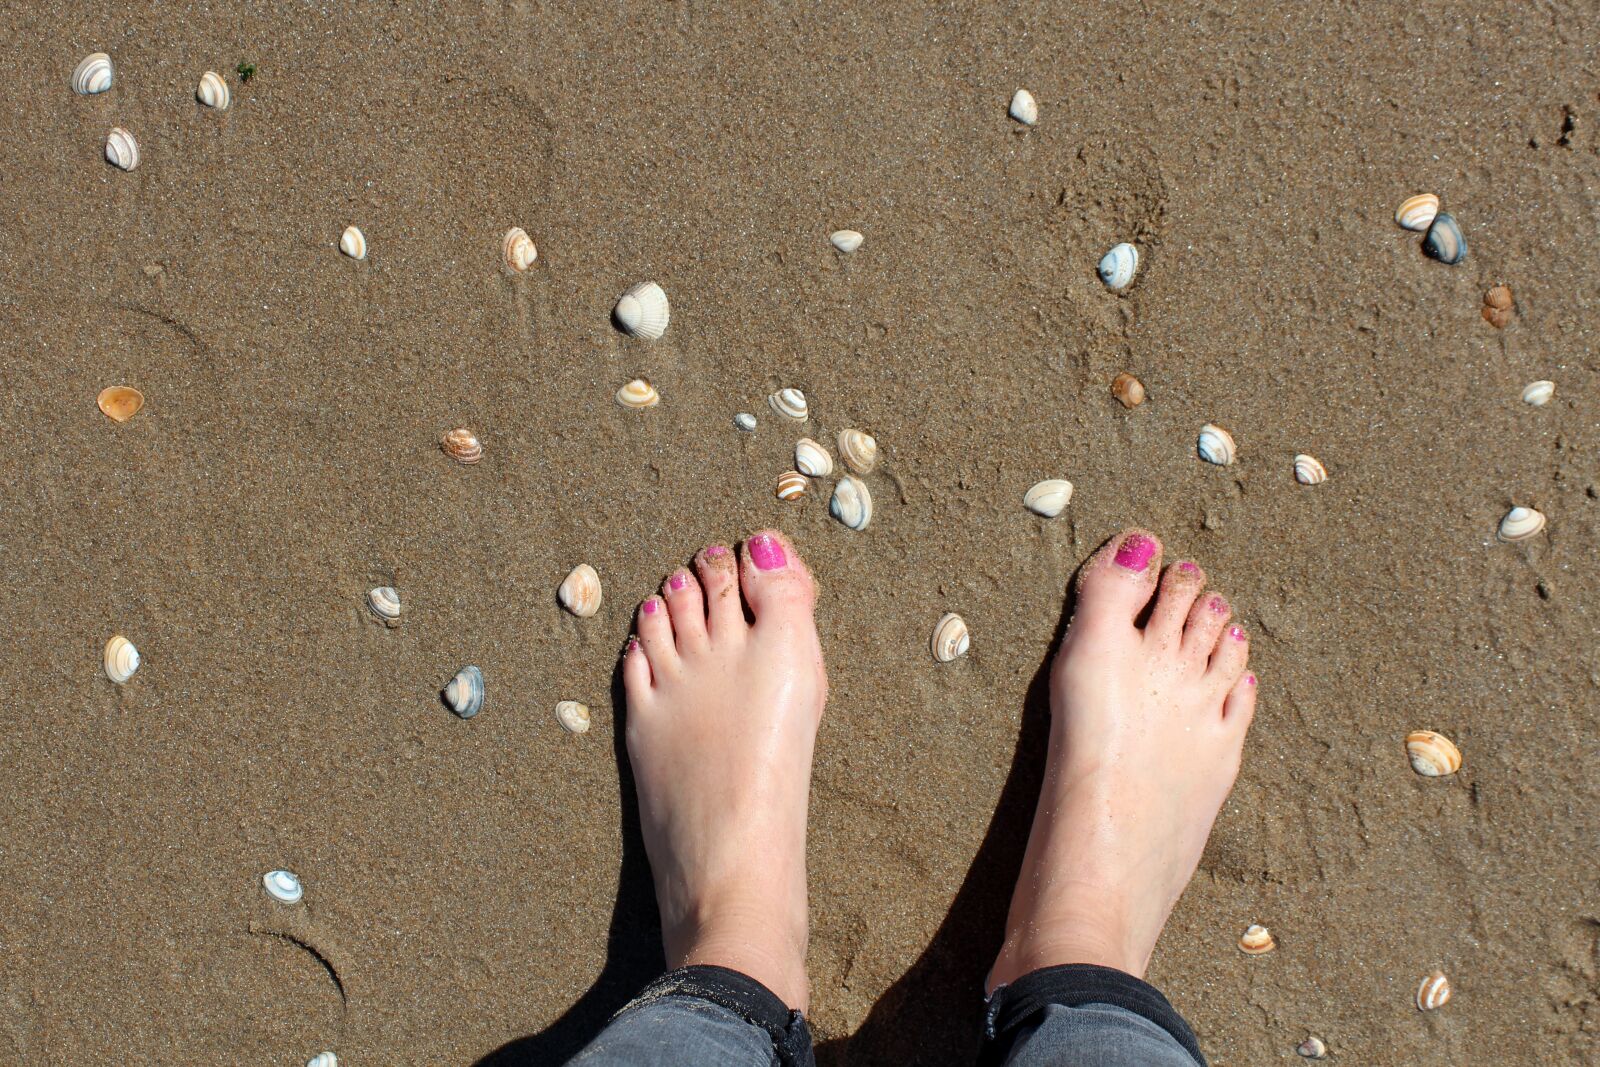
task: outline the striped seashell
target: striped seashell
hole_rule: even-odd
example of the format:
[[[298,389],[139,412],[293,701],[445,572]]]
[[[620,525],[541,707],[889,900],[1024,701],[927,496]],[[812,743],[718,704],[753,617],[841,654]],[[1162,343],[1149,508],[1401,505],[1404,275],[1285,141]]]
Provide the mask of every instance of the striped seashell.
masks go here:
[[[1430,257],[1443,263],[1453,265],[1463,261],[1467,254],[1467,245],[1463,234],[1459,225],[1453,216],[1447,213],[1440,213],[1428,229],[1423,242],[1423,250]]]
[[[113,386],[101,390],[97,397],[97,405],[103,413],[117,423],[126,422],[141,410],[144,404],[143,394],[137,389],[124,386]]]
[[[326,1051],[313,1057],[307,1062],[306,1067],[338,1067],[338,1063],[336,1055],[331,1051]]]
[[[1034,126],[1038,119],[1038,106],[1035,97],[1026,89],[1018,88],[1011,99],[1008,109],[1008,113],[1012,118],[1026,126]]]
[[[1137,269],[1139,257],[1138,251],[1132,244],[1124,242],[1115,246],[1103,256],[1098,265],[1097,271],[1100,278],[1105,285],[1114,291],[1119,291],[1127,287],[1132,281]]]
[[[858,475],[865,475],[875,469],[878,453],[878,447],[875,438],[863,431],[855,429],[844,429],[837,436],[838,449],[845,466]]]
[[[1146,394],[1143,384],[1134,376],[1125,372],[1117,375],[1114,379],[1112,385],[1113,396],[1126,408],[1130,409],[1136,407],[1144,401]]]
[[[1306,485],[1315,485],[1324,482],[1328,476],[1325,466],[1313,456],[1306,454],[1299,454],[1294,457],[1293,465],[1295,477],[1299,483]]]
[[[460,718],[467,719],[476,715],[481,709],[484,699],[484,681],[482,671],[477,666],[469,665],[462,668],[447,684],[443,693],[445,701]]]
[[[339,243],[339,248],[342,253],[351,258],[359,260],[365,260],[367,253],[367,242],[361,230],[354,225],[350,225],[343,231]]]
[[[140,667],[141,657],[134,645],[121,635],[114,635],[106,644],[103,654],[103,666],[106,674],[110,680],[119,685],[127,682]]]
[[[1430,777],[1448,776],[1458,771],[1462,763],[1462,756],[1457,746],[1442,734],[1432,731],[1420,730],[1411,732],[1405,739],[1405,747],[1412,769],[1419,775]]]
[[[1424,193],[1409,197],[1402,202],[1395,214],[1395,222],[1405,229],[1417,232],[1426,232],[1439,214],[1440,200],[1436,194]]]
[[[296,904],[302,899],[304,892],[301,880],[292,872],[280,869],[267,872],[262,877],[262,883],[265,890],[273,899],[285,904]]]
[[[475,464],[481,460],[483,452],[480,440],[472,430],[465,428],[456,428],[443,435],[440,446],[443,452],[459,463],[466,465]]]
[[[591,724],[590,710],[586,705],[576,701],[565,700],[557,703],[555,707],[555,718],[562,727],[570,733],[579,734],[588,732]]]
[[[830,514],[852,530],[864,530],[870,523],[873,512],[872,500],[866,484],[854,476],[846,475],[836,485],[830,501]]]
[[[1533,381],[1522,390],[1521,398],[1523,402],[1533,406],[1545,406],[1553,397],[1555,386],[1553,382],[1548,380]]]
[[[799,472],[790,470],[780,475],[776,487],[776,496],[782,501],[791,501],[801,499],[805,494],[808,488],[809,482],[805,475]]]
[[[1502,519],[1497,530],[1497,535],[1500,540],[1506,542],[1518,542],[1535,537],[1546,527],[1546,517],[1535,509],[1518,506],[1512,508]]]
[[[215,72],[207,71],[202,77],[197,88],[196,97],[203,105],[218,110],[227,110],[231,101],[231,92],[223,78]]]
[[[1450,982],[1443,972],[1436,970],[1422,979],[1417,991],[1415,1000],[1419,1010],[1425,1011],[1439,1009],[1451,999],[1452,993]]]
[[[125,171],[132,171],[138,167],[140,160],[140,152],[135,138],[129,131],[121,127],[114,127],[108,135],[105,148],[105,157],[112,164]]]
[[[572,614],[581,618],[591,617],[597,613],[604,598],[599,575],[593,567],[585,563],[575,567],[562,582],[557,593],[560,603]]]
[[[537,253],[535,244],[526,232],[521,227],[513,227],[504,235],[502,247],[504,259],[509,267],[514,271],[521,273],[528,271],[536,261]]]
[[[1199,434],[1197,448],[1200,458],[1211,464],[1222,466],[1232,465],[1236,458],[1236,447],[1233,439],[1227,431],[1213,424],[1207,424]]]
[[[1239,947],[1241,951],[1249,955],[1263,955],[1274,951],[1277,946],[1275,940],[1269,930],[1265,926],[1258,924],[1252,924],[1244,931],[1239,940]]]
[[[953,613],[946,613],[940,617],[933,631],[930,641],[930,647],[935,660],[942,663],[951,662],[968,652],[970,645],[970,634],[966,623],[960,615]]]
[[[109,55],[102,52],[95,52],[85,57],[76,67],[71,78],[71,86],[74,92],[83,95],[95,95],[109,90],[113,82],[113,68]]]
[[[862,234],[853,230],[836,230],[829,235],[829,242],[840,252],[846,254],[853,253],[863,244],[864,238]]]
[[[1322,1059],[1326,1056],[1327,1046],[1321,1039],[1315,1036],[1309,1036],[1296,1047],[1296,1052],[1305,1059]]]
[[[402,610],[401,600],[397,590],[392,587],[374,587],[367,594],[368,607],[372,614],[387,626],[398,626]]]
[[[739,430],[747,432],[753,432],[757,426],[757,419],[753,414],[741,412],[736,414],[733,419],[734,424]]]
[[[1036,483],[1026,491],[1024,499],[1025,508],[1045,518],[1053,518],[1059,516],[1066,508],[1071,498],[1074,488],[1071,482],[1064,479],[1048,479]]]
[[[832,473],[835,463],[825,448],[817,442],[809,438],[802,438],[795,446],[795,464],[799,472],[810,477],[824,477]]]
[[[623,407],[639,410],[655,407],[661,401],[658,391],[645,379],[634,379],[621,387],[615,395],[616,402]]]
[[[649,340],[659,339],[667,328],[670,318],[669,302],[663,289],[656,283],[651,281],[638,284],[629,289],[618,301],[613,312],[617,325],[630,335]]]
[[[809,407],[804,393],[798,388],[784,388],[768,397],[769,405],[775,413],[785,418],[799,422],[806,421],[809,417]]]

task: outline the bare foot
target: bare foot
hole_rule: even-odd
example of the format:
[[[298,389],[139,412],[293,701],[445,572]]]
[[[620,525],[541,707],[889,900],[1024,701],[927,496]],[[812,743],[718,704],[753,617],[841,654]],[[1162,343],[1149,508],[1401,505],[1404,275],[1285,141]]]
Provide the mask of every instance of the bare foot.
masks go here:
[[[737,563],[730,549],[714,544],[697,555],[693,570],[676,570],[642,606],[624,661],[627,747],[638,790],[643,835],[655,882],[668,967],[714,963],[757,978],[795,1010],[806,1010],[809,992],[805,963],[808,933],[805,840],[813,746],[826,697],[827,684],[813,616],[815,588],[809,572],[786,538],[769,530],[746,540]],[[747,623],[740,594],[756,621]]]
[[[1195,871],[1217,813],[1235,781],[1255,701],[1255,677],[1245,671],[1249,642],[1242,628],[1228,625],[1230,606],[1219,594],[1202,595],[1204,575],[1194,563],[1177,563],[1160,576],[1161,543],[1146,532],[1125,530],[1084,567],[1074,619],[1053,663],[1050,683],[1052,714],[1047,770],[1007,924],[1007,938],[987,981],[988,992],[1040,967],[1070,963],[1100,964],[1142,977],[1165,921]],[[1154,595],[1156,601],[1142,630],[1134,623]]]

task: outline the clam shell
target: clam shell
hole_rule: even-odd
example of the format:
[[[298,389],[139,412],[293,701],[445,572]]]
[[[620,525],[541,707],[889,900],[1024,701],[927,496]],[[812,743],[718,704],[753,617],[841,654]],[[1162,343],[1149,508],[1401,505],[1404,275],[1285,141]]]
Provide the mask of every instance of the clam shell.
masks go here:
[[[1231,465],[1236,460],[1236,447],[1233,439],[1227,431],[1213,424],[1207,424],[1199,434],[1197,444],[1198,455],[1206,462],[1221,466]]]
[[[1239,940],[1239,947],[1242,952],[1251,955],[1262,955],[1272,952],[1277,947],[1275,940],[1269,930],[1265,926],[1258,924],[1252,924],[1244,931]]]
[[[536,261],[537,253],[535,244],[526,232],[521,227],[513,227],[504,235],[502,248],[505,261],[512,270],[520,273],[528,271]]]
[[[1497,535],[1500,540],[1506,542],[1517,542],[1529,539],[1539,534],[1546,526],[1546,517],[1535,509],[1518,506],[1510,509],[1498,526]]]
[[[829,235],[829,241],[839,252],[847,254],[855,252],[862,245],[864,238],[862,234],[853,230],[836,230]]]
[[[970,634],[966,623],[960,615],[953,613],[946,613],[940,617],[934,628],[930,641],[930,646],[933,656],[938,662],[945,663],[953,661],[966,653],[970,646]]]
[[[447,684],[443,693],[445,701],[458,716],[465,719],[475,716],[481,709],[484,699],[484,680],[480,667],[469,665],[462,668]]]
[[[585,704],[570,700],[565,700],[557,703],[555,707],[555,717],[559,724],[570,733],[579,734],[586,733],[590,728],[591,718],[589,709]]]
[[[757,419],[753,414],[741,412],[736,414],[733,419],[735,425],[739,430],[747,432],[753,432],[757,426]]]
[[[369,609],[373,615],[389,626],[397,625],[402,611],[401,601],[397,590],[392,587],[375,587],[368,591],[367,600]]]
[[[560,603],[575,616],[582,618],[592,617],[600,608],[603,597],[599,575],[593,567],[585,563],[575,567],[562,582],[557,593]]]
[[[1555,384],[1548,380],[1539,380],[1528,384],[1522,392],[1521,397],[1522,401],[1533,406],[1543,406],[1549,403],[1553,396],[1555,389]]]
[[[143,394],[139,390],[124,386],[113,386],[101,390],[97,397],[97,405],[106,416],[119,423],[127,421],[142,409],[144,402]]]
[[[646,409],[656,406],[660,400],[659,392],[645,379],[634,379],[619,389],[615,396],[617,403],[622,406],[633,409]]]
[[[440,448],[451,458],[464,465],[476,464],[482,457],[483,451],[480,440],[474,432],[467,428],[456,428],[442,435]]]
[[[134,645],[123,636],[117,634],[109,640],[104,648],[103,659],[104,670],[109,679],[118,685],[128,681],[140,666],[140,656]]]
[[[832,473],[835,463],[825,448],[817,442],[809,438],[802,438],[797,442],[795,450],[795,464],[798,471],[810,477],[824,477]]]
[[[1423,250],[1428,256],[1446,264],[1456,264],[1462,262],[1467,254],[1467,245],[1459,224],[1451,214],[1440,212],[1428,229],[1423,242]]]
[[[1452,993],[1450,982],[1443,972],[1436,970],[1422,979],[1415,998],[1418,1009],[1425,1011],[1438,1009],[1450,1000]]]
[[[1403,201],[1395,213],[1395,222],[1405,229],[1425,233],[1432,224],[1439,212],[1440,200],[1436,194],[1425,193],[1412,196]]]
[[[1509,325],[1514,313],[1508,309],[1498,309],[1485,305],[1481,310],[1481,314],[1485,321],[1497,329],[1502,329]]]
[[[336,1055],[331,1051],[326,1051],[315,1056],[306,1062],[306,1067],[337,1067],[338,1063]]]
[[[864,530],[870,523],[873,512],[871,496],[865,483],[853,476],[845,475],[836,485],[830,501],[830,514],[852,530]]]
[[[1103,256],[1099,262],[1097,270],[1100,278],[1105,285],[1114,291],[1119,291],[1127,287],[1133,279],[1138,265],[1139,255],[1137,250],[1132,244],[1124,242],[1115,246]]]
[[[1327,1052],[1326,1044],[1319,1038],[1314,1036],[1309,1036],[1296,1047],[1296,1052],[1305,1059],[1321,1059],[1325,1057]]]
[[[858,475],[865,475],[875,469],[878,453],[878,447],[875,438],[863,431],[855,429],[844,429],[837,436],[838,449],[845,466]]]
[[[303,897],[303,887],[300,879],[292,872],[280,869],[267,872],[262,877],[263,886],[266,892],[277,901],[286,904],[297,904]]]
[[[1036,124],[1038,117],[1038,106],[1035,97],[1026,89],[1018,88],[1011,99],[1008,109],[1009,115],[1018,122],[1030,127]]]
[[[1299,454],[1294,457],[1293,463],[1295,476],[1298,482],[1307,485],[1315,485],[1324,482],[1328,476],[1327,470],[1321,462],[1311,455],[1305,454]]]
[[[74,92],[84,95],[92,95],[106,92],[113,84],[113,70],[111,60],[107,53],[97,52],[88,55],[76,66],[71,78],[71,86]]]
[[[1024,504],[1027,509],[1045,518],[1054,518],[1061,514],[1067,506],[1073,493],[1073,484],[1065,479],[1048,479],[1036,483],[1025,492]]]
[[[809,418],[809,409],[807,400],[803,392],[796,388],[784,388],[768,397],[769,405],[775,413],[790,420],[802,422]]]
[[[789,501],[798,500],[804,496],[809,484],[808,479],[800,472],[790,470],[780,475],[776,487],[776,495],[780,500]]]
[[[1510,310],[1513,306],[1514,300],[1512,292],[1509,286],[1502,284],[1491,287],[1485,294],[1484,301],[1486,306],[1498,310]]]
[[[339,243],[339,248],[342,253],[354,259],[365,260],[367,253],[367,243],[361,230],[354,225],[350,225],[343,231]]]
[[[1144,401],[1146,393],[1143,384],[1134,376],[1125,372],[1117,374],[1112,383],[1112,394],[1125,408],[1134,408]]]
[[[121,127],[115,127],[108,134],[105,149],[105,157],[109,162],[125,171],[133,171],[140,163],[140,152],[135,138],[129,131]]]
[[[1434,731],[1421,730],[1411,732],[1405,739],[1405,748],[1412,768],[1417,774],[1429,777],[1449,776],[1459,770],[1462,760],[1460,751],[1447,737]]]
[[[670,320],[670,307],[664,290],[656,283],[651,281],[638,284],[626,291],[614,307],[614,317],[617,325],[630,335],[649,340],[659,339],[664,333]]]
[[[231,92],[223,78],[215,72],[207,71],[202,77],[197,88],[196,97],[203,105],[219,110],[227,109],[231,101]]]

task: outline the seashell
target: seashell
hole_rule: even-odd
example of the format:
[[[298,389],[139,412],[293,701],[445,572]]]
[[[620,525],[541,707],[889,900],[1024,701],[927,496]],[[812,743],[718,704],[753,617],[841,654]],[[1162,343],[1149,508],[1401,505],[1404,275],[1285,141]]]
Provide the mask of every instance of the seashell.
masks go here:
[[[337,1067],[338,1062],[335,1054],[330,1051],[326,1051],[315,1056],[307,1062],[306,1067]]]
[[[126,683],[139,668],[141,661],[139,653],[133,644],[120,634],[109,639],[104,649],[103,664],[106,675],[116,684]]]
[[[1314,457],[1306,454],[1299,454],[1294,457],[1294,471],[1297,481],[1306,485],[1315,485],[1324,482],[1328,476],[1327,470],[1321,462]]]
[[[1403,201],[1395,213],[1395,221],[1403,228],[1417,232],[1426,232],[1432,224],[1439,212],[1440,200],[1436,194],[1426,193],[1412,196]]]
[[[930,641],[930,648],[935,659],[942,663],[948,663],[966,654],[970,646],[970,635],[967,625],[962,617],[954,613],[945,613],[937,622]]]
[[[1452,215],[1440,212],[1428,229],[1423,242],[1423,250],[1428,256],[1446,264],[1458,264],[1466,258],[1467,248],[1464,236],[1459,225]]]
[[[1553,397],[1555,386],[1553,382],[1548,380],[1539,380],[1531,383],[1524,388],[1521,395],[1523,402],[1533,406],[1545,406]]]
[[[854,476],[846,475],[836,485],[830,501],[830,513],[843,524],[854,530],[864,530],[870,523],[873,512],[872,500],[866,484]]]
[[[1411,732],[1405,739],[1405,747],[1412,769],[1420,775],[1431,777],[1447,776],[1456,772],[1461,767],[1462,759],[1459,749],[1445,736],[1434,731],[1420,730]]]
[[[119,423],[128,421],[143,408],[144,400],[143,394],[136,389],[124,386],[114,386],[103,389],[97,396],[97,405],[103,413],[113,420]]]
[[[106,92],[113,84],[113,70],[111,60],[107,53],[97,52],[88,55],[76,67],[71,78],[71,86],[74,92],[84,95],[92,95]]]
[[[1026,491],[1023,503],[1027,509],[1045,518],[1056,518],[1067,507],[1073,492],[1072,482],[1062,479],[1051,479],[1038,482]]]
[[[476,715],[481,709],[484,699],[484,680],[480,667],[469,665],[462,668],[447,684],[443,693],[445,701],[460,718],[467,719]]]
[[[837,437],[838,448],[845,465],[856,474],[863,475],[870,473],[876,466],[878,447],[875,438],[863,431],[852,429],[841,430]]]
[[[1326,1056],[1327,1048],[1325,1044],[1319,1037],[1309,1036],[1296,1047],[1296,1052],[1305,1059],[1321,1059]]]
[[[733,420],[735,425],[739,430],[747,432],[753,432],[757,426],[757,419],[753,414],[741,412],[736,414]]]
[[[1501,284],[1490,288],[1485,294],[1483,306],[1481,310],[1482,317],[1497,329],[1507,326],[1514,315],[1513,306],[1514,302],[1512,292],[1508,286]]]
[[[790,420],[802,422],[809,418],[809,407],[804,393],[796,388],[785,388],[769,396],[769,406],[779,415]]]
[[[1143,402],[1146,394],[1144,386],[1137,378],[1130,374],[1125,372],[1117,374],[1112,383],[1112,394],[1126,408],[1134,408]]]
[[[1251,924],[1241,936],[1238,944],[1241,951],[1250,955],[1262,955],[1272,952],[1277,947],[1275,940],[1269,930],[1264,926],[1257,924]]]
[[[656,406],[660,400],[658,391],[645,379],[634,379],[619,389],[615,396],[617,403],[625,407],[635,409],[646,409]]]
[[[292,872],[280,869],[268,872],[262,876],[263,885],[267,893],[277,901],[287,904],[295,904],[303,898],[303,887],[300,879]]]
[[[1497,535],[1500,540],[1506,542],[1517,542],[1529,539],[1540,533],[1546,525],[1546,517],[1535,509],[1517,506],[1512,508],[1503,518],[1498,526]]]
[[[372,614],[389,626],[398,625],[402,610],[400,597],[397,590],[392,587],[374,587],[367,595],[367,603]]]
[[[508,266],[519,274],[528,271],[534,263],[537,257],[536,246],[527,233],[520,227],[512,227],[505,235],[503,241],[503,255]]]
[[[574,615],[581,618],[592,617],[600,608],[603,597],[599,575],[593,567],[585,563],[574,568],[563,581],[558,589],[558,598],[563,606]]]
[[[353,259],[365,260],[367,252],[367,244],[362,230],[351,224],[343,231],[339,243],[340,251]]]
[[[1506,327],[1514,316],[1510,309],[1498,309],[1485,305],[1481,310],[1481,315],[1489,324],[1498,329],[1502,329]]]
[[[834,466],[833,458],[821,444],[809,438],[803,438],[796,444],[795,453],[796,468],[801,473],[810,477],[824,477],[832,473]]]
[[[590,728],[590,711],[586,705],[576,701],[565,700],[557,703],[555,707],[555,716],[559,724],[570,733],[579,734],[586,733]]]
[[[1030,127],[1036,124],[1038,117],[1038,108],[1036,99],[1027,89],[1018,88],[1011,99],[1008,110],[1009,115],[1018,122]]]
[[[1113,247],[1099,262],[1097,270],[1100,278],[1105,285],[1114,291],[1119,291],[1125,288],[1131,283],[1137,269],[1139,257],[1137,249],[1131,244],[1124,242]]]
[[[231,93],[227,84],[219,74],[209,71],[202,76],[197,89],[196,96],[203,105],[219,110],[227,109],[231,100]]]
[[[125,171],[131,171],[137,167],[140,161],[140,152],[134,136],[126,129],[115,126],[108,135],[105,148],[105,157],[109,162]]]
[[[863,234],[853,230],[840,230],[832,232],[829,236],[830,243],[840,252],[847,254],[855,252],[862,244],[864,240]]]
[[[441,449],[451,458],[464,465],[476,464],[481,459],[483,451],[478,437],[472,430],[465,428],[456,428],[444,434],[441,440]]]
[[[1422,979],[1416,994],[1416,1003],[1419,1010],[1425,1011],[1438,1009],[1450,1000],[1452,993],[1450,982],[1443,972],[1436,970]]]
[[[1224,466],[1232,465],[1236,457],[1236,447],[1233,439],[1227,431],[1213,424],[1207,424],[1199,434],[1197,447],[1200,458],[1215,465]]]
[[[663,335],[669,323],[670,311],[668,300],[664,290],[656,283],[652,281],[638,284],[629,289],[618,301],[614,309],[614,318],[619,327],[630,335],[649,340],[657,339]]]
[[[778,479],[776,490],[776,496],[781,500],[788,501],[797,500],[803,497],[807,490],[809,483],[805,475],[797,471],[785,471]]]

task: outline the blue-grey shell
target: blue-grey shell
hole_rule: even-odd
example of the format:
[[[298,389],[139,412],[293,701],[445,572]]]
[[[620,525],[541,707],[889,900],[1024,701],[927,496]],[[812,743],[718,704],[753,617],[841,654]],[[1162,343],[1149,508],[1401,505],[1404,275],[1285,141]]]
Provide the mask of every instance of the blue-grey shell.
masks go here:
[[[1452,215],[1442,212],[1437,215],[1425,236],[1423,243],[1423,249],[1428,256],[1446,264],[1457,264],[1464,260],[1467,254],[1467,245],[1459,225]]]
[[[477,666],[470,665],[461,669],[444,689],[444,700],[459,717],[466,719],[476,715],[481,708],[484,698],[484,682],[482,672]]]

